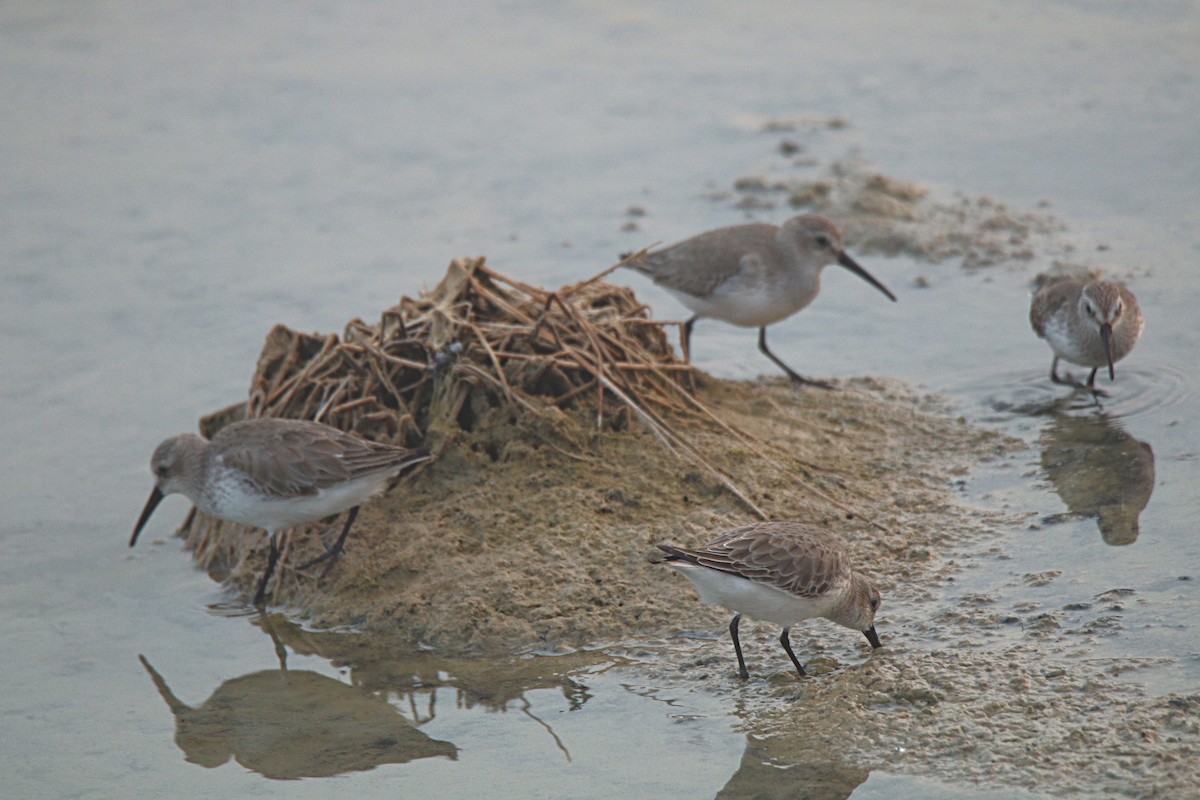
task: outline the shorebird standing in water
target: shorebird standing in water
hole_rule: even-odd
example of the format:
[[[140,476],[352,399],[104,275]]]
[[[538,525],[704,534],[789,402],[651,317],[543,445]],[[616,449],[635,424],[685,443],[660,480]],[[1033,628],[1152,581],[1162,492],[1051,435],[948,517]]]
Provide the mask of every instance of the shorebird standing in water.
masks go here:
[[[1102,393],[1094,388],[1095,375],[1100,368],[1107,366],[1110,381],[1115,379],[1114,365],[1131,351],[1140,337],[1145,323],[1135,296],[1124,287],[1112,282],[1065,280],[1042,286],[1034,295],[1031,303],[1030,322],[1037,335],[1047,341],[1054,353],[1050,378],[1053,382]],[[1069,376],[1059,377],[1056,367],[1060,358],[1080,366],[1092,367],[1086,383],[1080,383]]]
[[[703,547],[693,549],[661,544],[657,547],[667,555],[660,561],[690,579],[703,602],[724,607],[736,613],[729,626],[742,680],[749,678],[737,630],[743,614],[784,626],[780,642],[802,679],[808,674],[792,650],[789,636],[790,626],[807,619],[821,616],[841,625],[862,632],[874,649],[882,646],[874,627],[874,619],[881,602],[881,594],[867,577],[853,570],[843,543],[817,526],[796,522],[767,522],[741,527],[725,532]]]
[[[818,294],[823,267],[836,263],[857,274],[895,302],[895,296],[844,252],[840,231],[828,218],[810,213],[791,218],[779,226],[767,224],[746,224],[712,230],[649,254],[627,265],[652,279],[678,299],[695,314],[683,326],[682,341],[685,359],[690,360],[690,334],[698,318],[714,318],[742,327],[759,327],[759,349],[796,383],[831,388],[828,383],[802,377],[767,349],[766,327],[788,317],[809,305]]]
[[[204,514],[225,521],[267,529],[271,546],[267,566],[257,588],[254,605],[263,604],[266,587],[279,555],[278,532],[349,510],[341,535],[326,553],[301,568],[328,560],[323,577],[336,562],[361,503],[384,489],[389,479],[405,467],[429,459],[427,452],[373,442],[317,422],[272,418],[257,418],[228,424],[209,441],[190,433],[164,440],[153,453],[150,466],[157,482],[136,524],[129,544],[132,548],[154,510],[165,496],[181,492]]]

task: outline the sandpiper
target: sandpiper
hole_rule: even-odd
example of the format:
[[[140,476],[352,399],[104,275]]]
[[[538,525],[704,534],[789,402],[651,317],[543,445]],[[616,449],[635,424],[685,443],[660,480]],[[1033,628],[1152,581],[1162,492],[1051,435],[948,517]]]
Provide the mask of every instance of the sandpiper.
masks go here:
[[[220,520],[267,529],[270,545],[268,564],[257,588],[254,603],[262,606],[268,581],[279,557],[278,532],[349,510],[342,532],[332,548],[303,567],[328,560],[323,576],[329,572],[341,551],[360,504],[384,489],[389,479],[402,469],[430,458],[427,452],[373,442],[320,423],[291,419],[259,418],[233,423],[221,429],[210,441],[190,433],[166,439],[154,451],[150,466],[157,482],[134,528],[129,544],[132,548],[152,513],[165,496],[181,492],[202,512]]]
[[[1144,320],[1136,299],[1130,291],[1114,282],[1065,280],[1042,286],[1033,296],[1030,313],[1030,322],[1037,335],[1048,342],[1054,353],[1051,374],[1052,382],[1088,389],[1100,394],[1093,386],[1098,368],[1107,366],[1110,380],[1115,378],[1114,365],[1132,350],[1143,332]],[[1069,375],[1061,378],[1056,371],[1059,358],[1078,365],[1092,368],[1086,383],[1076,381]]]
[[[815,526],[798,522],[767,522],[736,528],[725,532],[703,547],[693,549],[661,544],[657,547],[668,555],[661,562],[681,573],[694,584],[703,602],[724,607],[736,613],[729,626],[742,680],[749,677],[737,632],[742,615],[784,626],[780,642],[802,679],[807,674],[791,648],[789,633],[791,625],[819,616],[863,633],[874,649],[882,646],[874,628],[874,619],[881,602],[881,595],[866,575],[853,571],[844,545],[835,536]]]
[[[744,327],[759,327],[759,348],[796,383],[831,388],[826,382],[803,378],[767,349],[766,327],[788,317],[809,305],[819,292],[822,268],[835,262],[860,276],[895,302],[896,297],[844,251],[840,232],[831,220],[819,215],[806,214],[791,218],[779,226],[767,224],[745,224],[708,231],[627,264],[669,291],[695,314],[683,325],[682,340],[685,359],[690,359],[690,334],[698,318],[710,317]]]

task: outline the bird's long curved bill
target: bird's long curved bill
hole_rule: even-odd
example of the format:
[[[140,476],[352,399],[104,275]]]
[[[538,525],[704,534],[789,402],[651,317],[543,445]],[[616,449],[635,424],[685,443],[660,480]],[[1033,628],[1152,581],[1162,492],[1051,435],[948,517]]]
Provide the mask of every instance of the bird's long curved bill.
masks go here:
[[[1111,351],[1112,326],[1106,323],[1101,325],[1100,330],[1101,337],[1109,374],[1111,382],[1115,379],[1115,375]]]
[[[159,488],[155,486],[150,495],[146,504],[137,521],[136,525],[129,543],[130,548],[134,546],[141,531],[157,506],[165,496]]]
[[[874,625],[872,627],[862,632],[870,643],[873,649],[877,649],[883,646],[875,630]]]
[[[843,250],[838,257],[838,264],[844,267],[875,287],[895,303],[896,298],[891,292],[864,269],[847,254]]]

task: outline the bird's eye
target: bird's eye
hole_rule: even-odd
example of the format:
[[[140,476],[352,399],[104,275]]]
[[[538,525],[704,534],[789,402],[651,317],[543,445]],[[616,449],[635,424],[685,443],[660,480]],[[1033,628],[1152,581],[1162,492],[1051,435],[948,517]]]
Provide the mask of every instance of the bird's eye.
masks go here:
[[[877,597],[870,598],[870,606],[873,611],[877,611],[881,603],[881,599]]]
[[[832,242],[830,238],[823,234],[817,234],[814,238],[815,243],[820,247],[824,249],[828,249],[832,247]]]
[[[159,465],[154,469],[155,475],[161,478],[164,478],[168,476],[169,470],[168,466],[164,464],[165,465]]]
[[[1085,310],[1087,314],[1092,315],[1096,314],[1095,307],[1089,302],[1085,302]]]

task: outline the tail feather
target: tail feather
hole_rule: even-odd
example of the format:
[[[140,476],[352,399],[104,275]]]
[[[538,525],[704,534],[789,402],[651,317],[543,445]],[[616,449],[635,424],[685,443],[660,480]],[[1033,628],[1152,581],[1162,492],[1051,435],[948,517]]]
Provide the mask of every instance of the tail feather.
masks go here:
[[[632,251],[621,253],[620,256],[621,266],[632,269],[646,275],[653,277],[653,270],[652,266],[655,254],[652,253],[648,254],[643,251]]]
[[[699,564],[698,560],[696,556],[681,548],[672,545],[660,544],[655,545],[659,550],[663,551],[666,555],[653,563],[683,562],[693,564]]]
[[[425,448],[416,448],[411,450],[402,463],[402,467],[407,467],[429,460],[433,457],[430,451]]]

